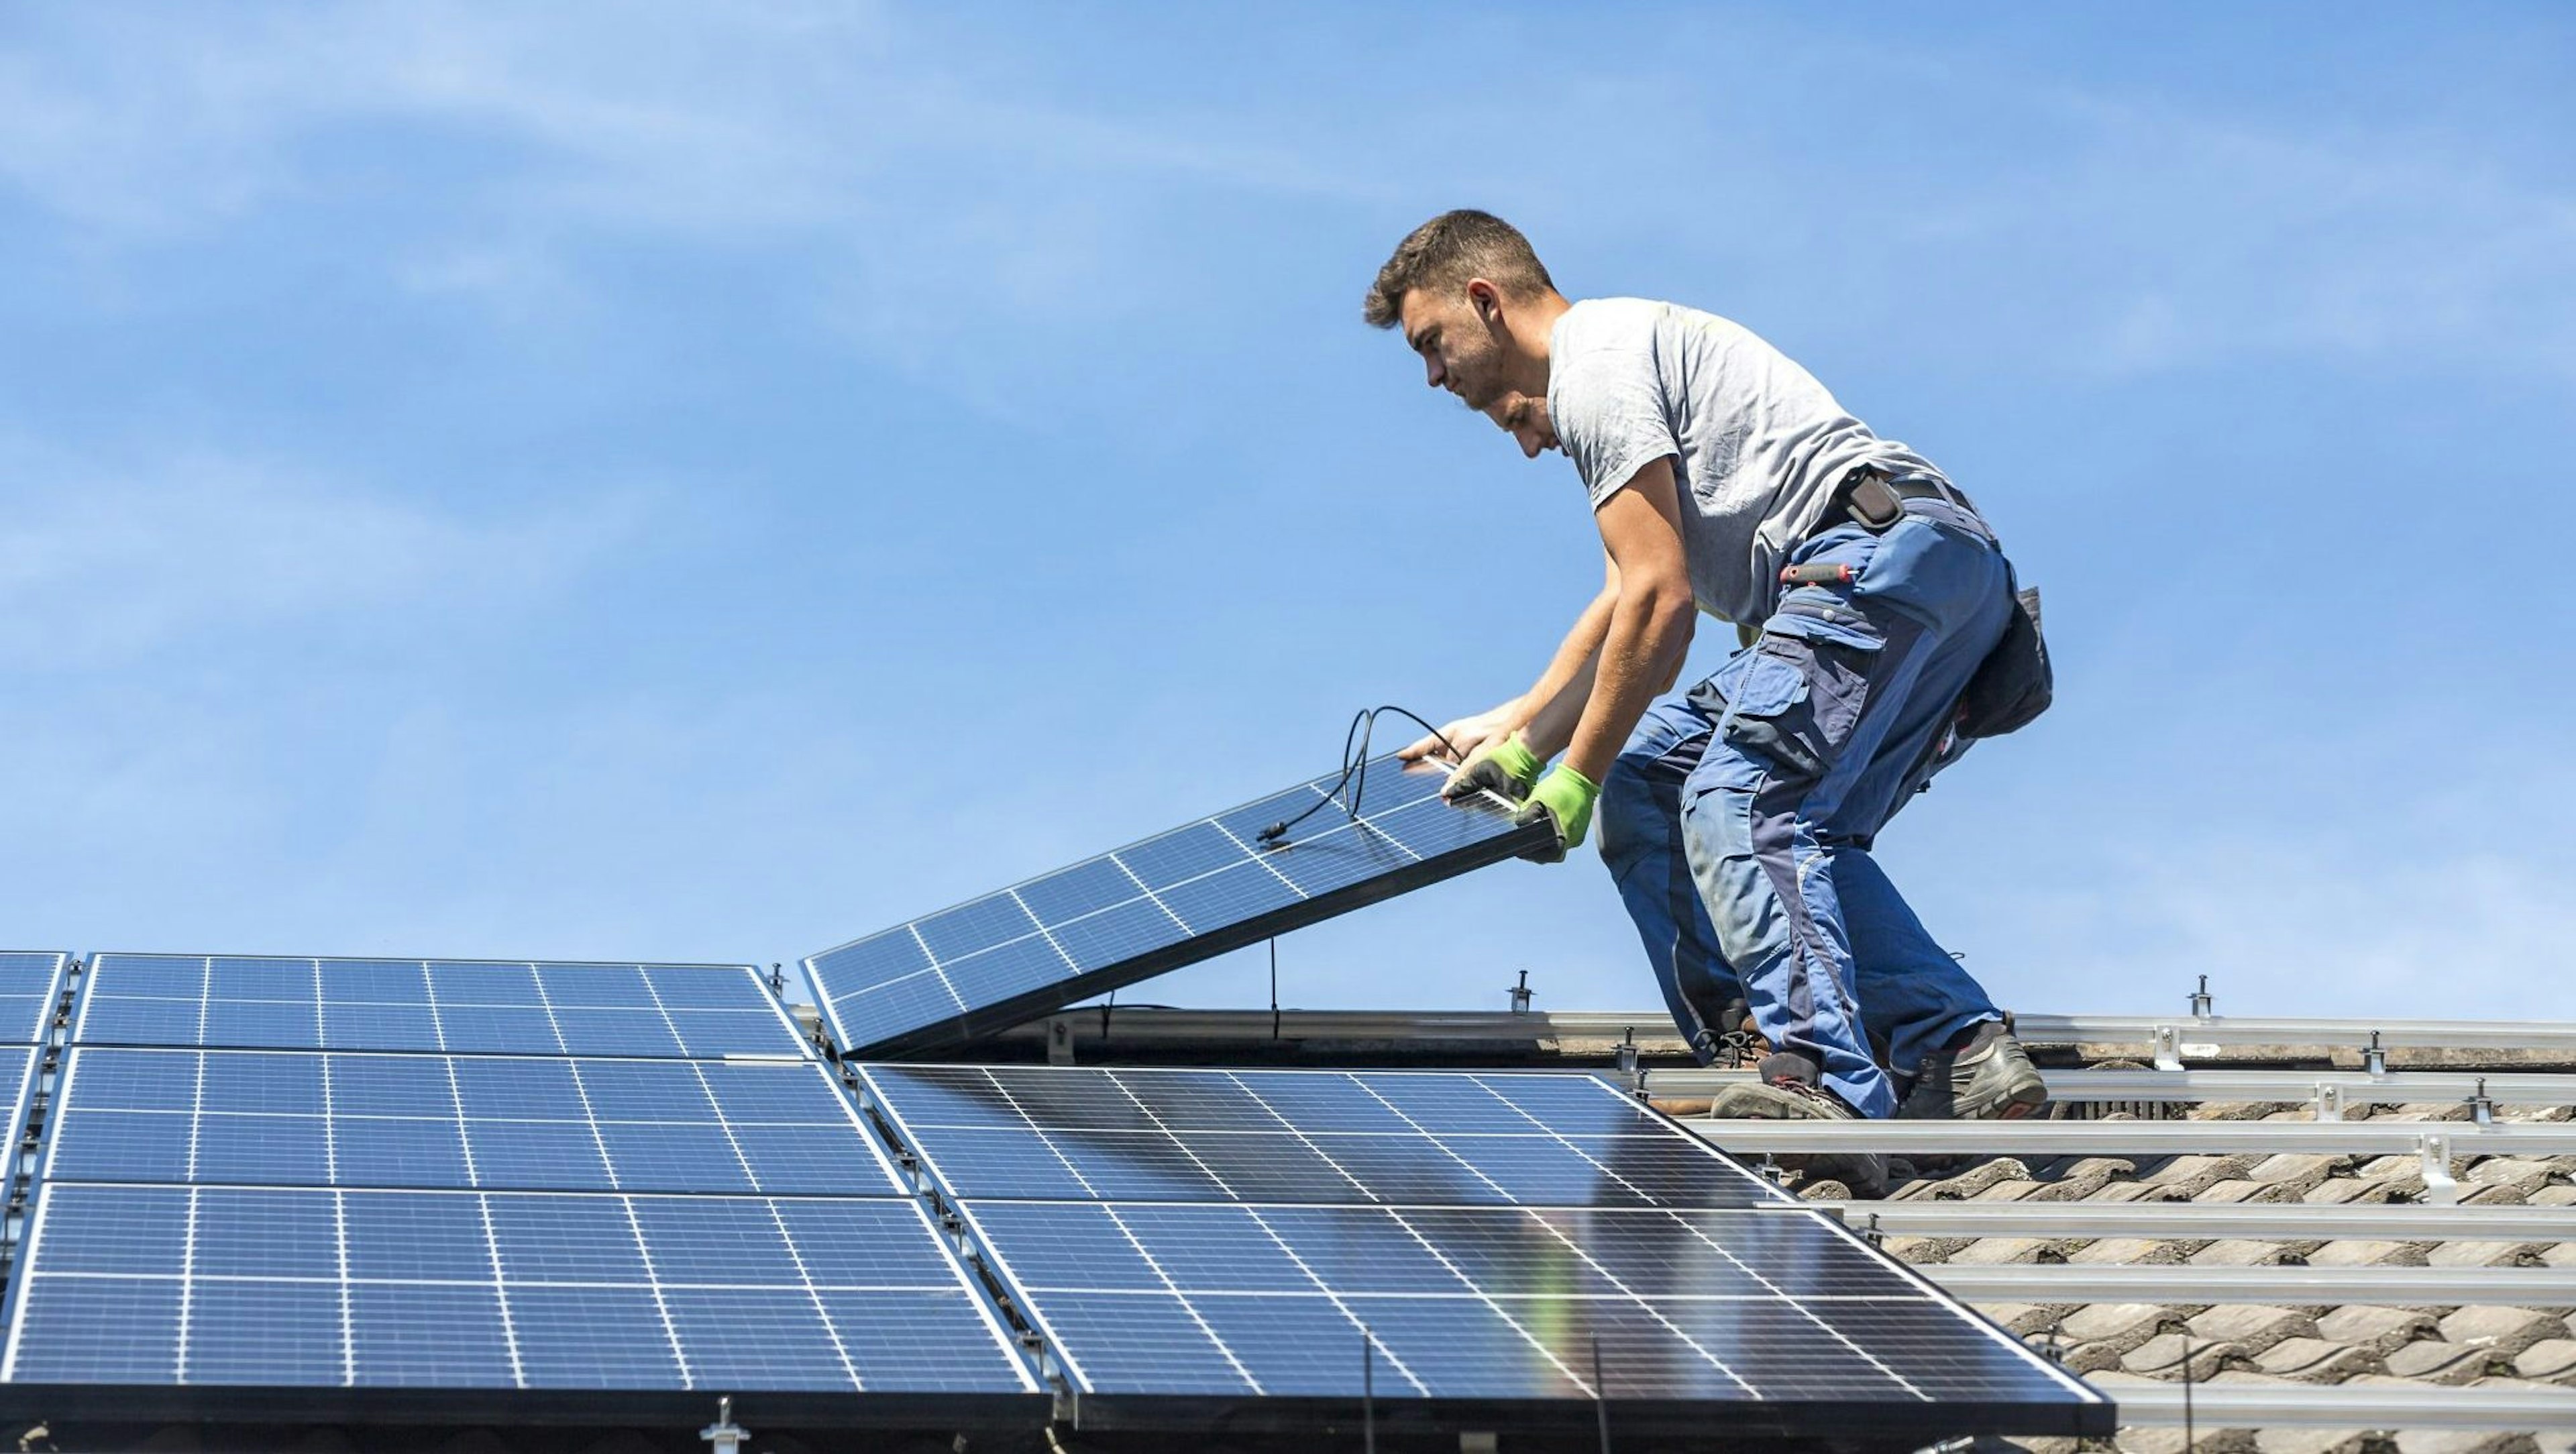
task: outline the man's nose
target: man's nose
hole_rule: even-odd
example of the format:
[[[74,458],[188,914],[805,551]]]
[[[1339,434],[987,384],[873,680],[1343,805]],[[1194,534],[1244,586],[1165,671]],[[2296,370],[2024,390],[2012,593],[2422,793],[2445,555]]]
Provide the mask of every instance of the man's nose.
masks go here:
[[[1427,386],[1436,388],[1443,387],[1445,380],[1445,373],[1437,357],[1425,356]]]

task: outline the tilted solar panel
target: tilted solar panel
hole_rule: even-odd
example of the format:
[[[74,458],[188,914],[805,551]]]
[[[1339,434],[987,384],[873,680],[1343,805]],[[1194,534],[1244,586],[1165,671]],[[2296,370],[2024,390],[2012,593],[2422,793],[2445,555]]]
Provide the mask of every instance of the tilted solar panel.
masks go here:
[[[1342,1412],[1361,1393],[1364,1350],[1380,1405],[1398,1419],[1504,1405],[1518,1427],[1587,1426],[1605,1402],[1620,1427],[1761,1437],[1917,1436],[1922,1444],[1965,1433],[2107,1433],[2110,1404],[1853,1237],[1603,1083],[1587,1077],[1419,1072],[1156,1070],[875,1065],[862,1070],[866,1102],[913,1152],[1030,1321],[1091,1422],[1291,1428],[1323,1399]]]
[[[0,951],[0,1044],[36,1044],[44,1041],[70,956],[59,952]]]
[[[776,1194],[886,1193],[896,1188],[870,1138],[822,1064],[810,1060],[710,1061],[76,1047],[67,1053],[43,1175],[50,1180],[447,1188],[757,1192]]]
[[[995,1321],[944,1251],[918,1203],[904,1198],[784,1198],[55,1184],[39,1191],[0,1361],[0,1384],[653,1390],[1020,1393],[1035,1387]]]
[[[678,1057],[810,1053],[754,966],[249,957],[106,953],[92,959],[72,1040],[92,1044]]]
[[[1344,786],[1336,773],[804,960],[836,1043],[852,1056],[886,1056],[987,1034],[1090,996],[1528,851],[1547,839],[1546,828],[1514,828],[1509,804],[1489,794],[1459,805],[1439,798],[1447,770],[1380,758]],[[1320,805],[1273,846],[1264,846],[1263,830]]]

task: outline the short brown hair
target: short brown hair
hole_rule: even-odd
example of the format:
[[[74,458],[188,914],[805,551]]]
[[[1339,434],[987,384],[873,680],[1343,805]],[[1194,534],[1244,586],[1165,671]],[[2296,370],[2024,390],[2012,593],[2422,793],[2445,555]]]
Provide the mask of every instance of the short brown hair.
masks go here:
[[[1416,228],[1400,243],[1378,273],[1365,298],[1362,317],[1376,328],[1395,327],[1404,295],[1414,289],[1447,290],[1460,288],[1478,276],[1519,295],[1555,290],[1552,280],[1523,233],[1492,214],[1477,209],[1447,211]]]

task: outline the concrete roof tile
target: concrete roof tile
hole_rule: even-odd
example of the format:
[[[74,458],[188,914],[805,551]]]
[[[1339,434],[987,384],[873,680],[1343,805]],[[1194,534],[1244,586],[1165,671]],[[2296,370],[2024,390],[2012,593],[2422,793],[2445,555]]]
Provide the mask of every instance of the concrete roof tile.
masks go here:
[[[2387,1366],[2382,1355],[2372,1349],[2314,1337],[2296,1337],[2284,1340],[2254,1359],[2259,1370],[2304,1382],[2335,1383],[2360,1373],[2381,1371]]]

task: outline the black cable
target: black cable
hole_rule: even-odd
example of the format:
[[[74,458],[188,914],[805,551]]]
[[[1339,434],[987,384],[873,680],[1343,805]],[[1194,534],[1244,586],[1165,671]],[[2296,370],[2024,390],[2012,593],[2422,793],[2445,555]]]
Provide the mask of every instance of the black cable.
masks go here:
[[[1357,712],[1346,732],[1341,771],[1333,789],[1294,816],[1265,826],[1257,836],[1264,847],[1283,847],[1289,830],[1322,808],[1340,799],[1347,816],[1356,823],[1360,818],[1359,805],[1364,798],[1366,773],[1375,722],[1380,714],[1392,712],[1421,727],[1439,741],[1454,761],[1464,758],[1440,729],[1404,707],[1387,704]],[[1346,798],[1342,797],[1345,787],[1351,789]]]

